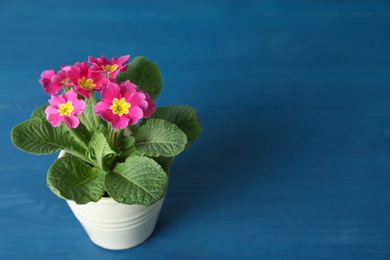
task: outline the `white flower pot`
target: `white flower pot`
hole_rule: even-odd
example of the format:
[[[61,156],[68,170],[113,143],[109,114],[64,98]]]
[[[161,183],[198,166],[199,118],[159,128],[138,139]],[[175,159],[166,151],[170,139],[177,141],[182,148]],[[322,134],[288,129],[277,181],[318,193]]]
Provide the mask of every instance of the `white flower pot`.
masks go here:
[[[121,204],[108,197],[104,197],[97,202],[91,202],[83,205],[79,205],[72,201],[66,201],[76,217],[82,225],[92,241],[97,245],[106,249],[117,250],[128,249],[137,246],[146,240],[154,231],[159,214],[164,198],[152,205],[148,207],[140,205],[129,205]]]

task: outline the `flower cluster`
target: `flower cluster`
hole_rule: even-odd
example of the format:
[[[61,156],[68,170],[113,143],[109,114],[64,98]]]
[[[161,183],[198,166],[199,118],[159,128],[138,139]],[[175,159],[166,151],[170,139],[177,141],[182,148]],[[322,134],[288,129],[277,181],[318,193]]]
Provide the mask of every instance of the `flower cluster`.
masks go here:
[[[188,105],[156,107],[155,102],[162,88],[162,77],[157,64],[142,56],[136,57],[129,62],[130,55],[107,59],[104,55],[100,58],[89,57],[87,61],[61,67],[58,71],[52,70],[43,71],[39,80],[45,92],[51,96],[48,103],[36,108],[28,119],[14,126],[11,133],[12,142],[18,149],[36,155],[44,155],[61,151],[59,158],[55,160],[48,170],[46,178],[47,185],[58,197],[82,204],[99,201],[105,195],[120,203],[150,206],[163,198],[167,188],[170,166],[178,155],[190,147],[192,142],[198,139],[202,130],[196,110]]]
[[[128,69],[126,63],[131,56],[128,55],[117,58],[115,57],[109,60],[104,56],[100,58],[89,57],[87,62],[78,62],[71,66],[62,66],[59,71],[49,70],[43,71],[39,80],[45,92],[50,95],[49,105],[45,111],[47,119],[53,127],[58,127],[62,121],[70,128],[76,128],[80,122],[78,115],[84,112],[86,105],[85,100],[95,98],[95,93],[100,93],[101,101],[97,102],[93,109],[95,114],[104,120],[110,122],[114,130],[122,129],[130,125],[137,124],[140,119],[145,118],[149,118],[156,110],[154,101],[150,98],[149,94],[139,89],[138,86],[127,80],[123,82],[117,82],[116,79],[117,74]],[[63,90],[62,94],[59,93]]]

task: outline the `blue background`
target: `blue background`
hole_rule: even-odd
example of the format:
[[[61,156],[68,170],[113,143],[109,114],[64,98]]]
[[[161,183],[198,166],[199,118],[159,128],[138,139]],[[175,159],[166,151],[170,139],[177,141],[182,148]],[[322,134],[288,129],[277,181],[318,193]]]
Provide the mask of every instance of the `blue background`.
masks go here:
[[[0,4],[0,134],[1,163],[0,168],[0,259],[184,259],[390,259],[390,37],[390,1],[303,1],[282,0],[156,1],[52,1],[2,0]],[[178,157],[172,168],[168,193],[154,235],[142,245],[127,251],[107,251],[92,244],[64,201],[52,194],[45,184],[46,171],[57,155],[38,157],[16,150],[10,140],[10,128],[29,117],[32,110],[48,100],[38,82],[41,71],[84,60],[89,56],[120,56],[126,54],[133,56],[143,55],[159,64],[163,77],[163,90],[157,101],[158,106],[188,104],[197,109],[203,128],[202,136],[190,149]]]

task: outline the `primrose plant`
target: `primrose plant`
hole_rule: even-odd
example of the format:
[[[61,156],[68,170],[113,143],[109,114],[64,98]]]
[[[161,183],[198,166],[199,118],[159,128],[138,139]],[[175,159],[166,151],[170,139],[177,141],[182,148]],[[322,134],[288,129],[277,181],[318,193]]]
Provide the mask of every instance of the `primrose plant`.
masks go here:
[[[163,197],[166,191],[170,166],[176,156],[190,147],[190,143],[198,138],[202,130],[196,110],[188,105],[157,107],[155,101],[162,89],[162,79],[158,66],[143,56],[137,57],[127,64],[130,55],[109,59],[104,56],[100,58],[89,57],[87,62],[78,62],[73,65],[63,66],[57,71],[51,70],[44,70],[39,81],[44,90],[50,97],[49,102],[33,111],[30,119],[20,123],[12,129],[11,138],[14,145],[23,151],[37,155],[43,155],[61,151],[61,156],[53,162],[47,173],[47,185],[57,196],[81,204],[98,201],[104,196],[109,196],[119,203],[128,204],[152,205]]]

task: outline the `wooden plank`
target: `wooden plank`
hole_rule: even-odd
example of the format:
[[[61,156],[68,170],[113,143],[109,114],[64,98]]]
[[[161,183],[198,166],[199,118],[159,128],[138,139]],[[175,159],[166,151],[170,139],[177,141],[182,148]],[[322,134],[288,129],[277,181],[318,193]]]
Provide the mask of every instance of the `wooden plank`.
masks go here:
[[[0,44],[0,75],[3,93],[0,97],[0,151],[3,159],[0,168],[0,194],[4,200],[0,203],[0,259],[109,259],[148,258],[171,259],[390,259],[390,153],[389,88],[390,54],[389,49],[390,3],[386,1],[252,1],[211,1],[117,2],[96,1],[92,4],[73,0],[62,2],[43,1],[39,3],[21,0],[0,3],[0,32],[3,39]],[[164,86],[156,105],[189,104],[197,108],[203,127],[201,139],[176,160],[172,170],[167,197],[154,235],[142,245],[131,250],[115,252],[100,249],[92,244],[64,201],[57,198],[45,185],[46,172],[56,155],[38,157],[23,153],[12,146],[9,136],[12,126],[29,117],[32,110],[48,100],[37,81],[41,71],[85,59],[90,55],[120,56],[129,53],[134,56],[144,55],[158,63],[163,74]]]

